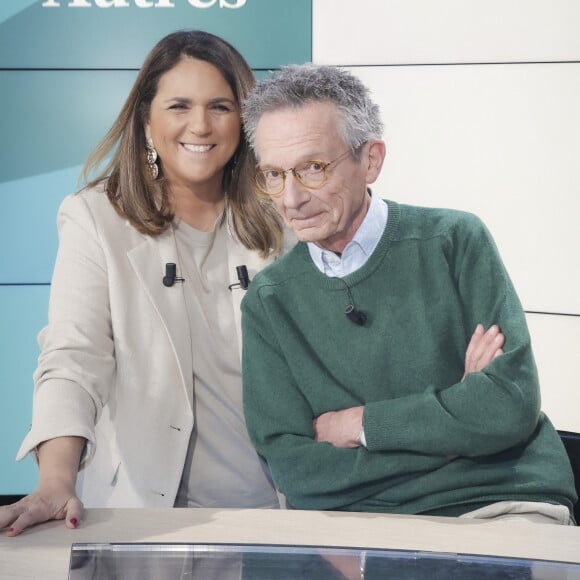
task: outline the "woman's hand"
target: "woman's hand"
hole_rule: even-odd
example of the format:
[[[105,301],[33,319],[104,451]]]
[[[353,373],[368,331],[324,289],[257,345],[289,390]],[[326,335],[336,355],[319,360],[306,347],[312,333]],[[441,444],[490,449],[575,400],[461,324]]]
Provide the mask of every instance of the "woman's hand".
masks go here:
[[[38,450],[39,472],[39,483],[36,490],[19,501],[11,505],[0,507],[0,529],[8,528],[6,536],[16,536],[30,526],[51,520],[65,520],[65,525],[70,528],[77,528],[82,516],[83,506],[75,491],[76,480],[81,456],[86,443],[84,437],[66,436],[48,440],[39,445]]]
[[[74,489],[70,490],[70,486],[58,481],[48,482],[42,484],[33,492],[16,503],[6,506],[0,507],[0,529],[7,528],[6,536],[16,536],[26,529],[34,525],[51,520],[65,520],[65,525],[70,528],[76,528],[81,520],[83,508],[82,503],[76,495]]]

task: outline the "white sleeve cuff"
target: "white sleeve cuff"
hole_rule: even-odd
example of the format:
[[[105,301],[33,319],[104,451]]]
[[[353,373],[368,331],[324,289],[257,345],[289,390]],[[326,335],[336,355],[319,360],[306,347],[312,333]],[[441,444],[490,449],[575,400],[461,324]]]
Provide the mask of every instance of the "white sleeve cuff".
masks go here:
[[[366,439],[364,431],[364,427],[365,426],[361,425],[361,429],[359,435],[359,441],[360,445],[366,448]]]

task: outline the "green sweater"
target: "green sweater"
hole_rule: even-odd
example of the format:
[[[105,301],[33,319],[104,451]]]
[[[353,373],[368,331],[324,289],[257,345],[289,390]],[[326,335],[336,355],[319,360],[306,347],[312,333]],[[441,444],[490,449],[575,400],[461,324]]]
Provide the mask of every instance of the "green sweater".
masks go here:
[[[304,242],[256,276],[242,302],[244,399],[247,427],[256,449],[269,463],[277,484],[293,508],[455,515],[501,500],[542,501],[562,504],[571,508],[576,498],[571,467],[557,432],[540,409],[539,384],[524,313],[489,232],[477,217],[461,212],[400,205],[390,201],[388,223],[381,240],[365,265],[342,280],[325,276],[314,265]],[[312,420],[322,413],[363,405],[367,448],[342,449],[314,441]],[[477,324],[499,324],[506,338],[505,351],[481,372],[470,373],[462,383],[466,347]],[[354,325],[343,313],[350,300],[345,281],[357,307],[369,316],[365,326]],[[447,455],[461,456],[450,462]]]

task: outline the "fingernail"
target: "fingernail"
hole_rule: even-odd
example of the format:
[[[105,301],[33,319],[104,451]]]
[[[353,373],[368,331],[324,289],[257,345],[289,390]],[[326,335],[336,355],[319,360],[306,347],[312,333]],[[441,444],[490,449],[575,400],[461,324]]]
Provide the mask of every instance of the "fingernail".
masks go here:
[[[70,522],[74,528],[76,528],[78,524],[78,522],[76,518],[72,518],[71,517]]]
[[[8,532],[11,533],[13,533],[15,531],[13,527],[12,527],[10,528],[9,528]]]

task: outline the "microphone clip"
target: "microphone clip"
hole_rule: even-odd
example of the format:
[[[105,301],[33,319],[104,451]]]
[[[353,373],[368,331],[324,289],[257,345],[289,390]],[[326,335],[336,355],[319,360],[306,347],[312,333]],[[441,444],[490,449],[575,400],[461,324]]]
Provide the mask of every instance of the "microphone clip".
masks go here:
[[[176,271],[176,263],[165,263],[165,275],[162,279],[163,285],[167,287],[171,287],[177,282],[184,282],[184,278],[177,276]]]
[[[228,288],[230,291],[238,287],[244,290],[247,290],[251,281],[249,277],[248,271],[246,265],[241,265],[236,267],[236,271],[238,282],[229,285]]]
[[[359,310],[355,307],[353,303],[350,303],[345,310],[345,314],[350,321],[360,326],[364,326],[367,320],[367,316],[364,312]]]
[[[368,319],[367,314],[363,311],[359,310],[355,305],[354,300],[352,296],[351,290],[347,283],[340,277],[336,277],[344,286],[346,290],[348,298],[348,304],[346,307],[344,312],[347,318],[353,323],[359,326],[364,326]]]

